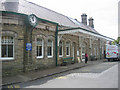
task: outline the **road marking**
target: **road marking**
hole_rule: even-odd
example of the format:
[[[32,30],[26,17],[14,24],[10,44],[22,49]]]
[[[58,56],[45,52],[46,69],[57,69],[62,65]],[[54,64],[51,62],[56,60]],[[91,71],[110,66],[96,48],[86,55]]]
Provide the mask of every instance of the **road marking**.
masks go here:
[[[20,88],[20,86],[18,85],[9,85],[6,87],[11,88]]]
[[[67,76],[62,76],[60,77],[55,77],[55,79],[67,79]]]

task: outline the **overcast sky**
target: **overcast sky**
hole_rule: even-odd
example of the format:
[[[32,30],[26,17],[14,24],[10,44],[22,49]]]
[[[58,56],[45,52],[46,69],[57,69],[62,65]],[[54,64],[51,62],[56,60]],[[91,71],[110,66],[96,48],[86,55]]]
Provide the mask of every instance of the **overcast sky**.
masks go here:
[[[79,19],[77,20],[81,21],[81,15],[82,13],[86,13],[88,17],[89,19],[89,17],[93,17],[94,19],[94,26],[95,28],[99,33],[112,38],[117,39],[118,35],[118,1],[120,1],[120,0],[27,0],[29,1],[37,4],[41,6],[45,7],[62,14],[69,17],[76,19]]]

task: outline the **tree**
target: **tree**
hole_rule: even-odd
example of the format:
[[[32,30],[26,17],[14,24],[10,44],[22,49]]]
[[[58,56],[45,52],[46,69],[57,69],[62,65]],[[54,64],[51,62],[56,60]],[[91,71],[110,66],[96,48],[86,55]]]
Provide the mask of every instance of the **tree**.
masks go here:
[[[119,36],[116,41],[115,39],[112,43],[112,45],[114,45],[119,44],[120,38]]]

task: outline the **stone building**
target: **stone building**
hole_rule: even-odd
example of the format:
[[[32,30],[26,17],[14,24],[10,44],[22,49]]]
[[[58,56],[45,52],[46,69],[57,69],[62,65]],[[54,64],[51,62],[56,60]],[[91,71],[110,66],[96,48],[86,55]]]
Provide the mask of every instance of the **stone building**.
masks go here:
[[[35,4],[27,1],[25,0],[16,0],[16,2],[8,2],[11,0],[7,0],[5,1],[0,3],[0,20],[3,22],[0,22],[1,27],[0,34],[0,60],[2,60],[2,68],[3,76],[8,76],[36,70],[45,69],[53,67],[55,67],[62,64],[63,63],[63,59],[65,59],[69,62],[75,61],[73,62],[78,63],[78,56],[81,61],[84,61],[84,54],[88,52],[89,58],[90,61],[93,57],[97,59],[104,58],[104,54],[106,41],[113,41],[114,39],[104,36],[100,34],[94,29],[94,25],[93,18],[89,18],[89,25],[87,25],[87,15],[85,14],[81,15],[82,22],[77,21],[79,20],[73,19],[71,18],[56,12]]]

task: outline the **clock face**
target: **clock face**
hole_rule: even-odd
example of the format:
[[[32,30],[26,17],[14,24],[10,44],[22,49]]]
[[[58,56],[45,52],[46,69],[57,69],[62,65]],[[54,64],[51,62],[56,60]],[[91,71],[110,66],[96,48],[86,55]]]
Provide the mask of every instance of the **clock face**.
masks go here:
[[[32,13],[29,17],[29,21],[32,26],[36,26],[37,22],[37,17],[33,14]]]

